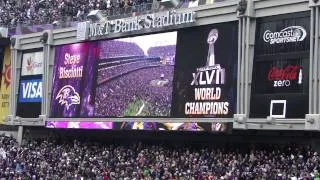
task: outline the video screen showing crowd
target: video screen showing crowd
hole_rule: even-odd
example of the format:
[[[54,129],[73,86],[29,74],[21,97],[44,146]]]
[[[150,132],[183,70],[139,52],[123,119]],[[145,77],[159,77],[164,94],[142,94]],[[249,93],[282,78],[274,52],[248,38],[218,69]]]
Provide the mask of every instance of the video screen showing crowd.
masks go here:
[[[175,31],[109,40],[103,40],[56,46],[54,73],[52,90],[50,118],[73,118],[129,118],[142,117],[146,119],[159,117],[168,118],[168,123],[127,122],[120,124],[114,123],[104,127],[115,129],[142,129],[175,130],[179,129],[194,130],[212,130],[225,125],[217,123],[183,123],[171,122],[173,118],[203,118],[208,117],[231,118],[235,112],[236,92],[237,45],[233,43],[237,38],[237,28],[236,23],[225,23],[223,24],[189,28]],[[60,124],[51,122],[47,127],[56,127]],[[74,125],[79,128],[82,125]]]
[[[97,63],[97,81],[95,101],[95,116],[99,117],[114,116],[112,117],[131,116],[147,116],[151,117],[158,116],[170,116],[172,93],[172,88],[176,43],[177,31],[168,33],[128,38],[119,40],[105,41],[100,44],[100,59]]]

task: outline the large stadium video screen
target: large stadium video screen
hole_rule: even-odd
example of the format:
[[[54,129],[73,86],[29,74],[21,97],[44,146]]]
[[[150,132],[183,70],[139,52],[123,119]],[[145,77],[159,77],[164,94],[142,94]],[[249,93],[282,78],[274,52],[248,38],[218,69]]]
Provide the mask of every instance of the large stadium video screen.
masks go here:
[[[155,34],[135,37],[93,42],[75,44],[60,46],[56,48],[55,68],[53,82],[53,94],[51,102],[51,116],[56,117],[131,117],[135,116],[164,117],[170,116],[172,93],[172,87],[175,59],[177,32],[166,32],[168,33]]]
[[[56,46],[51,103],[50,118],[108,118],[131,117],[198,118],[232,118],[236,108],[237,56],[237,22],[228,22],[230,23],[217,24],[181,29],[176,31],[109,40],[103,40]]]

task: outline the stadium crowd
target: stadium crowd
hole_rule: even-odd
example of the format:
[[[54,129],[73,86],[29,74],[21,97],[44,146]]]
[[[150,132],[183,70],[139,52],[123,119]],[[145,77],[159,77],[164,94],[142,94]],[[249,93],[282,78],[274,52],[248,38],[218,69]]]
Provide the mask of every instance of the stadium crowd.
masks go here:
[[[18,24],[26,24],[30,25],[39,24],[50,24],[56,21],[60,21],[64,22],[69,21],[81,21],[86,19],[86,15],[92,10],[103,10],[109,15],[115,15],[115,12],[122,14],[124,14],[129,8],[131,12],[136,11],[141,11],[145,10],[147,4],[150,4],[154,1],[150,0],[84,0],[25,0],[21,1],[13,0],[2,0],[0,3],[0,25],[14,26]],[[142,4],[144,9],[141,10]],[[134,7],[140,7],[138,8],[132,8]]]
[[[99,82],[107,81],[111,79],[140,69],[148,67],[153,67],[158,66],[160,65],[159,61],[155,61],[158,59],[154,58],[149,58],[141,57],[137,59],[134,58],[132,59],[129,58],[122,63],[123,64],[109,66],[103,67],[105,68],[98,69],[98,75],[97,79],[99,85],[101,83]]]
[[[144,52],[136,43],[119,41],[105,41],[100,44],[100,52],[97,79],[98,88],[96,89],[95,106],[95,116],[101,117],[108,116],[113,116],[117,117],[124,116],[140,116],[144,115],[149,116],[168,116],[170,113],[170,105],[172,88],[173,74],[174,67],[166,63],[161,62],[161,55],[168,55],[175,56],[172,53],[176,46],[162,46],[150,47],[148,51],[151,57],[146,56]],[[143,107],[141,112],[139,109],[132,112],[125,112],[132,106]],[[162,77],[165,84],[164,86],[154,85],[156,81],[159,82]]]
[[[95,107],[95,115],[99,117],[112,116],[119,117],[124,116],[169,116],[171,107],[170,104],[172,96],[171,94],[172,90],[173,66],[160,66],[157,67],[141,68],[128,74],[123,75],[99,85],[96,90]],[[164,79],[170,78],[169,82],[166,86],[160,87],[152,86],[150,83],[154,80],[159,80],[162,74],[164,75]],[[139,114],[137,109],[132,112],[127,111],[130,103],[133,104],[137,107],[144,107]],[[104,79],[106,74],[107,73],[100,72],[98,76],[102,76],[97,79]],[[116,71],[115,73],[121,74],[127,68],[123,68],[122,71]],[[138,104],[143,103],[145,104]]]
[[[99,43],[99,47],[100,51],[99,58],[101,59],[112,58],[117,57],[117,58],[121,57],[134,56],[143,56],[145,55],[143,51],[136,43],[132,42],[128,42],[116,40],[112,41],[103,41]]]
[[[59,21],[62,22],[81,21],[85,20],[88,13],[92,10],[103,10],[107,16],[111,16],[129,14],[134,14],[151,10],[162,9],[157,0],[0,0],[0,25],[11,26],[16,26],[17,24],[30,25],[51,24]],[[181,0],[179,7],[187,8],[193,6],[195,0]],[[225,0],[202,0],[201,4],[223,1]]]
[[[176,50],[176,45],[168,45],[166,46],[160,46],[150,47],[148,50],[148,55],[151,56],[175,56]]]
[[[103,180],[114,179],[132,180],[135,179],[167,179],[200,180],[227,179],[231,180],[236,179],[311,179],[319,179],[318,171],[320,159],[319,155],[308,147],[298,146],[288,146],[284,147],[269,145],[265,147],[256,148],[245,146],[239,146],[220,148],[205,146],[167,145],[159,145],[145,144],[137,142],[125,145],[112,143],[93,142],[73,140],[69,141],[65,140],[37,141],[33,140],[19,146],[14,138],[0,135],[0,179],[99,179]]]

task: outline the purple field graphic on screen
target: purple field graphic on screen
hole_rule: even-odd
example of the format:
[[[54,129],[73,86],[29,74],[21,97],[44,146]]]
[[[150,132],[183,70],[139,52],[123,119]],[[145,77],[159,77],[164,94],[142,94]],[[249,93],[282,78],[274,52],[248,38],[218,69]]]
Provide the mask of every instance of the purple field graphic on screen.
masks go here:
[[[49,128],[60,128],[64,129],[68,128],[75,129],[113,129],[113,122],[80,122],[62,121],[55,122],[51,121],[47,121],[49,122],[46,122],[46,127]]]
[[[172,131],[197,131],[220,132],[226,132],[228,129],[228,123],[206,123],[184,122],[179,123],[173,122],[167,122],[163,123],[155,122],[134,122],[130,121],[118,122],[102,122],[96,121],[98,122],[86,121],[70,121],[64,120],[66,121],[46,121],[46,128],[70,129],[94,129],[117,130],[149,130]]]

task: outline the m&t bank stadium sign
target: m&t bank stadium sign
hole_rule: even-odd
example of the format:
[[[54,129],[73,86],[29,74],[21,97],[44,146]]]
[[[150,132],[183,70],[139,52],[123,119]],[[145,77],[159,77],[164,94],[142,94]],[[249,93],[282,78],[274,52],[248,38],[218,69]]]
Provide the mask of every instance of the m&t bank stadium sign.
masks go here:
[[[112,34],[119,33],[123,33],[137,31],[145,29],[159,29],[171,26],[185,25],[191,23],[195,22],[195,12],[191,11],[178,12],[174,11],[168,11],[164,12],[149,14],[127,18],[121,19],[110,20],[102,22],[92,23],[88,22],[82,22],[78,23],[77,28],[77,40],[85,40],[93,38],[101,38]]]

